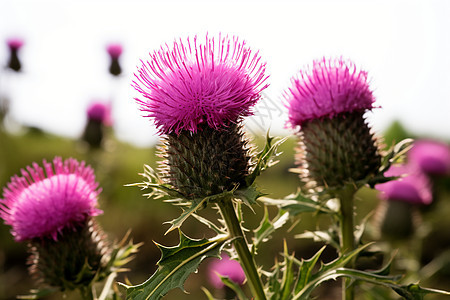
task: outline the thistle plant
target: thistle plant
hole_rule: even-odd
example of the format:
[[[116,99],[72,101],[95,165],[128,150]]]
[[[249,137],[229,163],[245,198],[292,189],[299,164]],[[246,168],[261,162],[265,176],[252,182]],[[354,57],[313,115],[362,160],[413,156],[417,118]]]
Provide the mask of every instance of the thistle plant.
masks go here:
[[[7,67],[12,70],[16,72],[20,72],[22,68],[22,65],[18,54],[24,43],[23,39],[17,38],[11,38],[7,40],[7,45],[9,49],[10,53],[10,56],[8,60]]]
[[[285,140],[267,136],[264,148],[258,152],[246,135],[243,120],[253,114],[252,109],[261,98],[261,92],[268,87],[265,61],[240,38],[219,35],[214,37],[179,39],[153,52],[138,67],[132,85],[140,95],[135,99],[144,115],[154,123],[161,137],[159,170],[144,165],[143,182],[131,184],[145,190],[145,196],[170,203],[182,209],[181,215],[170,222],[167,232],[178,230],[180,243],[172,247],[155,243],[161,252],[157,270],[140,284],[118,283],[126,292],[125,299],[160,299],[173,289],[184,289],[185,280],[197,270],[202,262],[210,258],[209,276],[214,288],[225,288],[240,300],[306,300],[315,297],[313,291],[326,281],[342,279],[342,299],[353,300],[362,285],[370,284],[387,288],[406,299],[421,299],[430,292],[446,295],[450,293],[421,287],[415,283],[404,283],[399,275],[390,275],[393,257],[384,264],[371,262],[385,255],[366,240],[365,229],[370,216],[365,217],[360,225],[355,223],[355,194],[362,188],[378,188],[388,207],[383,215],[381,231],[386,234],[394,226],[397,234],[401,224],[388,225],[388,218],[394,217],[395,222],[406,220],[405,234],[410,234],[413,228],[411,214],[416,204],[430,204],[432,197],[429,182],[415,171],[420,167],[430,174],[448,174],[448,153],[440,147],[434,148],[435,157],[417,143],[409,154],[409,165],[398,168],[395,164],[404,160],[412,144],[411,140],[402,141],[388,150],[382,151],[364,116],[374,108],[375,99],[366,72],[358,69],[351,61],[342,59],[320,59],[292,79],[292,85],[284,94],[289,112],[288,124],[297,136],[296,172],[299,176],[299,191],[282,199],[272,199],[257,187],[257,176],[277,162],[278,148]],[[73,159],[63,160],[57,157],[50,164],[44,160],[42,167],[35,163],[10,180],[0,200],[0,216],[11,229],[14,240],[28,243],[30,271],[40,288],[24,299],[35,299],[57,291],[64,292],[78,290],[83,300],[119,299],[120,295],[114,278],[140,246],[129,242],[111,243],[95,219],[102,211],[97,207],[100,190],[92,168]],[[300,238],[314,238],[325,245],[310,258],[297,258],[290,250],[286,241],[281,245],[283,249],[271,268],[257,259],[261,251],[287,223],[298,224],[305,213],[330,217],[330,225],[324,230],[308,231],[295,235]],[[101,147],[102,127],[108,109],[100,104],[95,104],[88,110],[89,122],[83,137],[93,147]],[[192,239],[182,229],[183,223],[189,218],[195,219],[215,235],[209,238]],[[258,205],[265,210],[258,227],[252,231],[246,227],[243,205],[252,209]],[[121,45],[110,45],[107,49],[112,61],[110,73],[116,76],[121,73],[118,60],[122,50]],[[325,264],[320,259],[326,247],[334,247],[339,257]],[[202,216],[202,209],[214,208],[218,213],[208,217]],[[203,286],[203,290],[208,300],[214,300],[213,294]],[[395,210],[400,207],[405,215],[401,218]],[[270,218],[269,207],[276,213]],[[103,289],[97,297],[98,286]]]
[[[379,219],[378,224],[379,230],[382,235],[391,239],[402,240],[412,235],[419,222],[418,207],[431,204],[432,200],[431,182],[424,173],[421,172],[415,165],[409,164],[392,165],[389,170],[385,172],[385,176],[397,177],[399,179],[376,185],[376,189],[380,191],[380,197],[383,201],[378,210],[377,214]]]
[[[258,162],[252,161],[250,147],[243,133],[241,121],[243,117],[251,115],[251,108],[260,98],[260,92],[267,87],[266,83],[265,66],[258,53],[252,53],[245,43],[239,39],[220,36],[216,38],[206,37],[203,43],[197,38],[177,41],[150,54],[150,61],[143,62],[136,75],[134,86],[142,95],[144,99],[136,99],[147,116],[153,120],[164,140],[162,150],[161,175],[150,173],[146,176],[151,180],[142,186],[162,191],[176,198],[178,204],[188,206],[179,219],[173,220],[170,230],[180,227],[183,221],[199,209],[209,204],[217,207],[223,219],[226,229],[220,229],[217,238],[202,243],[213,243],[203,250],[214,248],[214,252],[208,250],[195,263],[199,264],[206,256],[217,256],[226,243],[232,242],[253,293],[257,299],[265,299],[262,283],[253,256],[250,251],[239,220],[240,213],[237,209],[242,201],[248,204],[253,203],[259,195],[253,185],[255,174],[265,167],[267,160]],[[161,247],[163,256],[160,262],[160,270],[141,286],[128,287],[128,297],[142,297],[136,295],[146,293],[157,298],[163,295],[168,291],[167,287],[153,287],[153,280],[164,270],[163,263],[167,250]],[[184,274],[182,279],[173,286],[181,288],[186,277]],[[180,232],[182,238],[179,247],[183,247],[183,239],[188,239]]]
[[[123,48],[121,44],[113,43],[114,44],[109,44],[106,48],[107,53],[109,54],[110,60],[109,73],[114,76],[118,76],[122,73],[122,69],[120,65],[119,59],[123,51]]]
[[[138,246],[130,244],[126,245],[124,241],[117,245],[111,244],[95,219],[102,212],[98,207],[98,198],[100,191],[92,169],[88,166],[73,159],[63,161],[60,157],[56,157],[51,164],[44,160],[42,167],[35,163],[21,172],[21,176],[14,176],[3,191],[3,199],[0,199],[0,216],[6,224],[11,226],[11,232],[16,242],[26,242],[30,254],[28,262],[30,275],[34,278],[39,287],[31,296],[22,298],[36,299],[56,291],[64,292],[78,290],[82,298],[87,300],[94,299],[94,284],[110,276],[114,278],[122,265],[127,261],[127,256],[136,251]],[[105,286],[103,299],[110,294],[110,286]]]
[[[82,135],[82,140],[88,145],[90,149],[96,149],[101,148],[104,140],[104,136],[105,126],[111,126],[111,118],[110,113],[111,107],[104,103],[97,101],[91,103],[88,107],[86,111],[87,117],[87,122]]]

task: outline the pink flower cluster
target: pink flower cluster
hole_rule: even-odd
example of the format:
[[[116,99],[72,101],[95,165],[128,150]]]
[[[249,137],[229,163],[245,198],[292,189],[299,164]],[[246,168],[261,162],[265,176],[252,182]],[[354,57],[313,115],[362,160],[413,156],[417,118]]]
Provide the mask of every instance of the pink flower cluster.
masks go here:
[[[245,43],[237,38],[220,37],[216,39],[206,36],[204,43],[200,43],[196,37],[192,40],[188,38],[186,42],[180,40],[174,42],[172,46],[166,46],[150,54],[150,60],[142,63],[135,75],[134,88],[143,95],[144,100],[136,99],[147,116],[153,119],[157,127],[161,133],[179,132],[185,130],[196,132],[201,124],[206,124],[212,128],[218,128],[230,122],[235,122],[242,116],[251,115],[250,109],[260,98],[260,93],[266,86],[265,63],[262,63],[258,52],[252,53]]]
[[[287,106],[289,110],[289,123],[292,128],[299,126],[311,120],[323,118],[332,118],[341,113],[360,111],[364,111],[373,108],[374,96],[369,88],[367,72],[358,70],[352,62],[341,59],[324,59],[314,61],[311,69],[300,72],[299,76],[292,79],[293,86],[285,92],[285,97],[287,101]]]
[[[43,160],[44,169],[35,163],[20,172],[22,176],[14,176],[3,191],[3,199],[0,199],[0,216],[7,224],[13,226],[11,231],[16,241],[21,241],[44,237],[50,237],[57,240],[58,235],[63,229],[84,221],[90,216],[96,216],[103,212],[97,208],[97,201],[100,191],[96,182],[93,170],[83,162],[80,163],[74,159],[63,160],[57,156],[53,161],[53,165]]]

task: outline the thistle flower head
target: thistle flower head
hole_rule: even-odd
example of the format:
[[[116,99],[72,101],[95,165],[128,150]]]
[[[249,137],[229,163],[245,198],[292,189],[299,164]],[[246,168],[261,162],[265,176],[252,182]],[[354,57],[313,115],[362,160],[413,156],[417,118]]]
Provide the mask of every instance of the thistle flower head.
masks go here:
[[[376,189],[381,191],[380,197],[385,200],[392,201],[402,201],[414,204],[424,204],[429,205],[432,201],[432,197],[431,184],[427,176],[418,169],[413,164],[408,164],[404,165],[392,165],[389,170],[385,172],[385,177],[394,176],[400,176],[399,179],[376,185]]]
[[[434,175],[450,175],[450,146],[444,143],[436,141],[428,140],[420,140],[415,142],[412,149],[408,153],[408,158],[411,163],[417,165],[421,170],[427,174]]]
[[[123,52],[123,48],[121,44],[109,44],[106,48],[107,51],[110,56],[114,59],[118,59],[122,53]]]
[[[59,233],[66,228],[70,228],[79,223],[85,222],[88,217],[98,215],[102,212],[96,208],[98,195],[100,191],[96,182],[93,170],[83,162],[80,163],[74,159],[68,159],[63,161],[59,156],[53,160],[53,164],[43,161],[43,168],[35,163],[22,171],[21,176],[14,176],[3,191],[3,199],[0,199],[0,217],[4,219],[5,223],[12,226],[11,232],[17,242],[37,238],[51,237],[56,241]]]
[[[23,46],[24,42],[22,39],[18,38],[11,38],[6,41],[6,42],[9,48],[13,50],[17,50],[21,48]]]
[[[306,122],[317,119],[330,118],[342,113],[350,113],[359,111],[363,111],[373,108],[374,98],[368,84],[367,72],[363,71],[358,71],[354,64],[341,58],[337,59],[324,59],[314,61],[311,69],[300,72],[299,76],[292,79],[293,86],[285,92],[285,96],[289,113],[289,123],[291,127],[301,126]]]
[[[244,41],[239,41],[237,37],[229,38],[220,36],[216,39],[206,36],[204,43],[199,42],[197,38],[175,41],[171,46],[167,45],[150,54],[150,60],[142,63],[135,75],[137,81],[132,82],[134,87],[145,99],[136,99],[147,116],[152,118],[161,133],[179,132],[185,130],[196,132],[201,124],[206,124],[210,127],[216,129],[228,123],[236,122],[240,116],[247,116],[251,114],[250,109],[260,98],[260,93],[266,86],[265,63],[262,63],[258,52],[253,53]]]
[[[111,122],[111,118],[110,113],[111,108],[110,105],[97,101],[93,101],[88,107],[86,112],[89,119],[91,120],[95,120],[106,124],[107,125]]]
[[[212,285],[216,288],[221,288],[225,286],[219,277],[227,277],[234,282],[240,285],[243,284],[246,278],[245,274],[241,266],[238,261],[230,259],[229,255],[223,254],[220,259],[217,259],[210,263],[209,268],[209,278]]]

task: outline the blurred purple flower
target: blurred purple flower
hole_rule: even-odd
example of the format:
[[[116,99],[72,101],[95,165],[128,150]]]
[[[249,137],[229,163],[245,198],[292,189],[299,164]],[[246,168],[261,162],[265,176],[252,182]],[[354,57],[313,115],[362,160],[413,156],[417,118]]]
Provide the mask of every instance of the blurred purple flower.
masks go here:
[[[102,102],[98,101],[93,101],[88,107],[86,112],[89,119],[97,121],[102,123],[107,126],[111,126],[112,124],[111,112],[111,108],[110,104],[106,104]]]
[[[253,53],[244,41],[240,41],[237,37],[230,38],[220,36],[216,39],[206,36],[204,44],[200,43],[195,35],[192,41],[189,37],[185,43],[181,40],[173,42],[172,47],[166,46],[150,54],[150,60],[145,62],[141,60],[142,65],[135,74],[134,88],[143,95],[144,100],[136,99],[141,106],[141,110],[146,112],[148,117],[152,118],[161,133],[179,132],[185,130],[196,132],[201,124],[206,124],[210,127],[216,129],[231,122],[236,122],[240,116],[246,116],[251,115],[250,109],[260,98],[260,92],[268,86],[264,83],[268,76],[265,75],[265,63],[262,63],[258,52]]]
[[[244,283],[245,279],[246,279],[245,274],[241,266],[238,261],[230,259],[228,255],[222,253],[222,259],[216,259],[209,264],[209,270],[208,268],[209,275],[209,279],[211,283],[214,287],[218,289],[223,287],[224,285],[219,276],[227,277],[234,282],[240,285]]]
[[[64,161],[59,156],[53,159],[53,164],[43,161],[44,169],[36,163],[21,171],[22,177],[15,175],[3,190],[3,199],[0,199],[0,216],[7,224],[12,226],[11,232],[17,242],[37,238],[49,237],[57,240],[59,232],[66,228],[73,228],[77,224],[85,221],[88,217],[98,215],[103,212],[97,208],[97,199],[100,192],[92,169],[83,162],[79,162],[71,158]]]
[[[397,176],[401,176],[399,179],[376,185],[376,189],[381,191],[380,197],[385,200],[392,201],[402,201],[414,204],[422,204],[429,205],[432,201],[431,183],[426,175],[413,165],[409,164],[405,165],[392,165],[389,170],[385,172],[385,177]]]
[[[106,48],[107,51],[110,56],[114,59],[118,59],[122,53],[123,52],[123,48],[121,44],[113,43],[115,44],[109,44]]]
[[[13,50],[17,50],[21,48],[23,46],[24,42],[21,38],[11,38],[6,41],[6,42],[9,48]]]
[[[23,46],[24,43],[22,39],[18,38],[11,38],[6,41],[6,42],[9,48],[10,55],[8,60],[7,67],[12,70],[16,72],[20,72],[22,66],[18,53],[19,49]]]
[[[419,140],[414,143],[412,149],[408,153],[409,162],[416,165],[425,173],[431,175],[450,175],[450,146],[444,143],[436,141],[430,140]]]
[[[312,69],[300,72],[299,76],[292,79],[293,87],[284,93],[287,101],[287,106],[289,110],[289,125],[293,128],[297,126],[302,126],[305,122],[316,119],[325,118],[331,118],[339,114],[358,111],[362,111],[373,108],[374,97],[368,83],[367,72],[363,71],[358,71],[354,64],[341,58],[337,59],[324,59],[314,61]]]

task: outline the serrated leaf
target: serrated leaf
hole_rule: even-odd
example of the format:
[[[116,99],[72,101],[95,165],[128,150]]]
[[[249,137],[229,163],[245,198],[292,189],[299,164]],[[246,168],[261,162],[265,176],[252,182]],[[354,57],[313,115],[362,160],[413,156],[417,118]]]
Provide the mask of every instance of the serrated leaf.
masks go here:
[[[284,252],[285,262],[282,280],[281,281],[280,298],[278,299],[282,300],[286,300],[290,299],[291,293],[291,287],[293,283],[294,279],[294,274],[293,265],[294,255],[290,255],[289,256],[286,241],[284,244]]]
[[[295,286],[294,295],[295,295],[293,299],[309,299],[311,292],[323,282],[333,278],[329,278],[330,274],[335,274],[336,269],[343,268],[350,261],[359,253],[371,244],[368,244],[352,251],[339,257],[335,260],[327,264],[322,264],[320,268],[316,273],[312,274],[312,271],[325,247],[321,248],[312,258],[308,260],[296,261],[299,266],[299,272],[298,270],[299,277],[298,281]]]
[[[234,196],[242,200],[244,204],[245,204],[249,207],[257,202],[256,200],[262,196],[267,195],[263,193],[262,193],[256,188],[255,184],[253,184],[244,189],[238,189],[234,192]]]
[[[147,165],[144,165],[144,173],[138,174],[145,178],[144,182],[124,185],[127,186],[136,186],[143,190],[150,190],[150,193],[145,194],[148,198],[163,199],[183,199],[183,195],[162,180],[154,169]]]
[[[280,289],[281,291],[281,286],[279,278],[280,277],[281,269],[279,263],[275,263],[275,265],[272,272],[267,274],[268,280],[266,286],[267,286],[268,294],[268,299],[271,300],[275,300],[279,299],[279,295],[281,294]]]
[[[326,247],[327,246],[323,246],[313,257],[307,260],[303,259],[304,260],[301,260],[298,274],[298,278],[295,286],[294,293],[295,294],[296,294],[306,286],[312,275],[313,270],[316,265],[319,258]]]
[[[314,212],[330,214],[335,214],[336,212],[328,207],[325,203],[316,201],[303,195],[300,190],[295,194],[289,195],[283,199],[273,199],[265,197],[261,197],[259,200],[267,205],[272,205],[277,206],[281,209],[287,211],[290,215],[294,217],[302,213],[310,213]]]
[[[224,228],[221,228],[209,220],[195,213],[191,215],[201,223],[205,225],[209,228],[213,230],[216,234],[226,234],[226,232]]]
[[[210,201],[216,202],[220,199],[232,199],[234,195],[235,190],[230,191],[226,191],[222,193],[214,195],[209,196],[201,199],[194,199],[191,203],[189,208],[183,210],[183,213],[177,218],[171,221],[165,222],[166,223],[171,224],[171,227],[167,230],[165,234],[166,234],[175,229],[180,228],[186,219],[193,214],[199,209],[203,207],[205,203],[207,203]]]
[[[283,142],[287,140],[287,137],[280,139],[273,143],[275,137],[270,137],[267,133],[266,140],[266,144],[263,150],[257,154],[256,158],[257,160],[255,165],[253,169],[250,174],[246,178],[246,182],[247,186],[251,186],[256,179],[263,171],[277,163],[278,162],[273,159],[281,153],[277,152],[278,148]]]
[[[131,232],[130,229],[125,235],[120,242],[113,244],[112,250],[109,261],[106,265],[105,269],[110,270],[116,272],[120,272],[124,270],[120,268],[135,258],[133,254],[137,253],[139,249],[144,243],[133,244],[132,240],[128,240]]]
[[[212,239],[204,239],[198,240],[189,238],[180,231],[180,241],[178,245],[173,247],[168,247],[156,244],[161,251],[161,257],[158,263],[158,269],[148,280],[141,284],[132,286],[120,284],[125,287],[127,291],[126,299],[141,300],[154,300],[159,299],[172,289],[179,288],[183,290],[183,286],[185,281],[190,274],[196,271],[201,262],[208,257],[219,257],[221,249],[225,243],[229,240],[229,236],[225,235],[219,235]]]
[[[258,228],[254,232],[252,251],[254,253],[256,253],[259,246],[269,238],[271,234],[284,225],[287,221],[289,217],[289,213],[279,211],[276,217],[270,220],[267,208],[266,206],[264,210],[264,215],[262,220]]]

